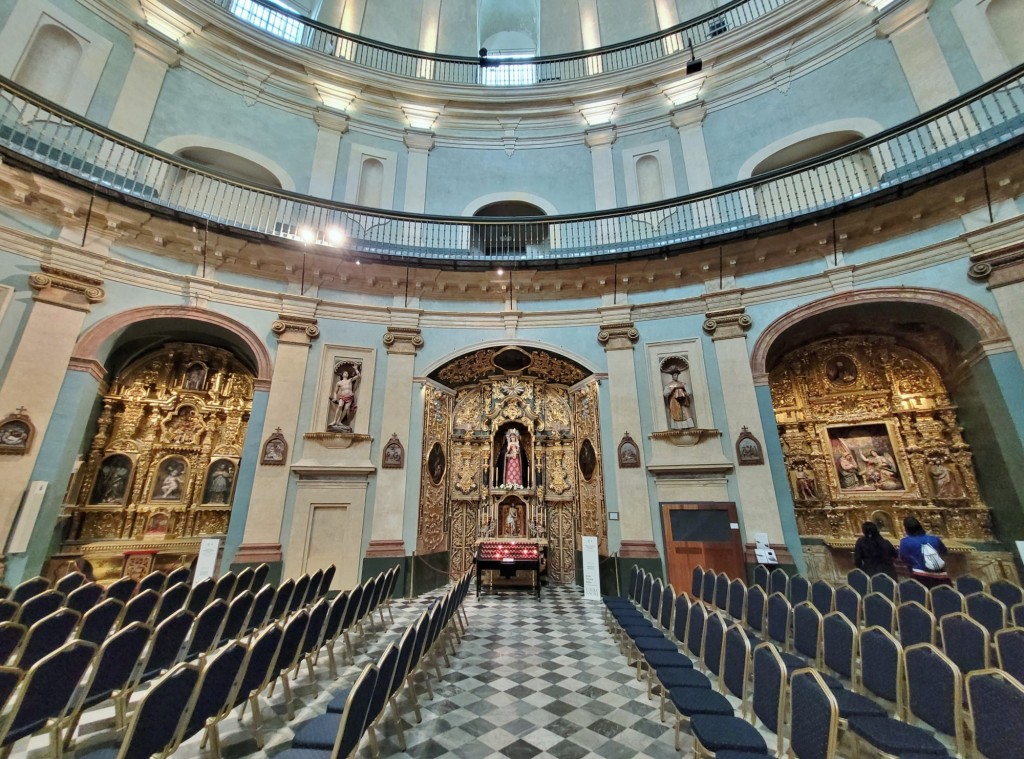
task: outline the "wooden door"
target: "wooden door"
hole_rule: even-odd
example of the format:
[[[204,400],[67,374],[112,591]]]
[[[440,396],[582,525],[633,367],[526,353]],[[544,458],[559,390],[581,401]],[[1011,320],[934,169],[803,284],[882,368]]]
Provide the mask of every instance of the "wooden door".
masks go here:
[[[732,578],[746,578],[746,573],[743,547],[734,503],[699,502],[695,503],[665,503],[661,504],[668,578],[677,593],[690,590],[693,569],[699,565],[716,573],[724,572]]]

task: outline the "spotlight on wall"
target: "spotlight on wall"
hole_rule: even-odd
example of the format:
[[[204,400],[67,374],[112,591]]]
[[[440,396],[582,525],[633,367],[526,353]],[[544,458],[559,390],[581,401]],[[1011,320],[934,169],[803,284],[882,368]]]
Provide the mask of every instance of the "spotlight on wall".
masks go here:
[[[302,242],[307,244],[313,242],[315,239],[315,233],[313,229],[309,227],[300,227],[297,231],[297,235]]]
[[[504,272],[503,268],[499,267],[496,271],[497,276],[503,276]]]
[[[336,247],[342,244],[345,239],[345,233],[339,227],[329,227],[326,232],[326,238],[328,243],[332,246]]]
[[[701,71],[703,66],[703,60],[695,57],[694,47],[691,40],[688,37],[687,41],[688,47],[691,53],[691,58],[688,62],[687,60],[685,70],[687,76]]]

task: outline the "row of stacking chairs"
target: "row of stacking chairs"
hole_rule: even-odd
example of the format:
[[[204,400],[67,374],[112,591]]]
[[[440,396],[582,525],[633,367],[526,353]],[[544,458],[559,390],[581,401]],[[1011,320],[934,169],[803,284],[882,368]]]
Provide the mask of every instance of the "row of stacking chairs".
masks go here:
[[[415,711],[417,723],[422,720],[417,693],[417,683],[422,681],[429,696],[434,698],[429,684],[430,668],[441,678],[440,659],[450,668],[448,649],[456,656],[456,643],[462,640],[468,621],[462,605],[469,591],[472,574],[467,572],[441,598],[434,601],[400,637],[398,643],[387,645],[376,663],[365,666],[351,687],[338,693],[327,706],[327,712],[298,726],[290,748],[277,756],[283,759],[326,759],[352,756],[358,749],[364,735],[368,735],[375,755],[379,755],[375,731],[380,726],[389,706],[399,745],[404,752],[406,745],[401,725],[401,694],[406,693]]]
[[[838,588],[834,594],[834,611],[822,615],[820,610],[829,608],[826,592],[814,593],[815,588],[828,588],[828,583],[811,583],[807,599],[790,607],[794,584],[801,598],[800,582],[791,583],[785,596],[780,590],[765,598],[765,590],[757,585],[749,589],[747,600],[752,602],[738,619],[763,632],[784,651],[788,648],[812,661],[817,660],[835,675],[852,678],[858,649],[854,642],[857,629],[864,625],[876,635],[883,632],[891,639],[893,645],[918,650],[917,646],[928,646],[930,653],[942,657],[942,665],[957,671],[958,676],[984,671],[1004,677],[1015,688],[1024,674],[1024,630],[1014,627],[998,629],[995,636],[995,656],[991,657],[990,630],[961,610],[944,614],[937,626],[931,612],[916,600],[902,603],[897,609],[885,595],[875,592],[866,595],[862,614],[859,594],[851,587]],[[945,701],[944,721],[939,721],[948,735],[962,746],[962,734],[949,727],[960,723],[952,718],[954,706],[951,701]],[[940,586],[931,590],[932,600],[940,605],[951,596],[963,597],[953,588]],[[731,601],[743,595],[741,581],[731,581],[732,585],[726,605],[729,613],[738,611]],[[695,574],[694,585],[703,591],[708,573]],[[880,691],[892,694],[899,692],[894,678],[889,678],[888,685]],[[989,669],[992,657],[998,660],[1000,670]],[[922,700],[928,698],[928,687],[918,690]],[[985,601],[981,590],[968,597]],[[900,642],[892,634],[896,631],[896,618],[899,622]],[[847,711],[840,699],[841,714]],[[934,644],[942,640],[942,651]],[[899,727],[898,732],[905,733],[907,728]],[[773,586],[781,589],[781,581]],[[946,683],[952,679],[947,672]]]
[[[693,737],[697,755],[737,759],[770,756],[768,746],[758,730],[747,719],[747,696],[751,679],[751,638],[737,623],[727,627],[719,613],[709,618],[702,603],[690,603],[684,595],[676,597],[672,587],[662,588],[660,582],[640,573],[632,575],[629,599],[605,599],[608,618],[630,662],[648,668],[649,696],[651,684],[656,681],[661,694],[660,718],[664,721],[666,701],[671,704],[676,714],[674,743],[679,751],[682,726],[686,725]],[[774,645],[765,642],[756,648],[754,658],[752,715],[778,736],[777,755],[781,756],[786,712],[801,715],[799,720],[791,718],[790,748],[793,756],[805,759],[834,755],[839,719],[835,698],[821,675],[808,666],[789,673]],[[713,688],[709,675],[717,678],[719,690]]]
[[[118,728],[124,725],[130,696],[138,686],[183,661],[193,661],[280,621],[327,589],[334,572],[333,567],[274,588],[266,584],[255,594],[249,589],[253,580],[266,578],[262,572],[252,572],[249,578],[229,572],[218,580],[202,581],[183,594],[184,583],[176,583],[161,594],[153,588],[167,585],[167,577],[145,589],[136,588],[136,595],[125,604],[113,597],[100,600],[79,619],[78,612],[64,607],[36,622],[28,631],[13,622],[0,624],[0,642],[8,653],[5,679],[0,677],[0,700],[8,706],[0,723],[0,748],[11,746],[16,740],[44,727],[51,729],[56,755],[70,742],[83,710],[113,698]],[[60,652],[77,660],[83,650],[91,651],[85,672],[78,674],[72,685],[82,684],[68,699],[47,696],[44,708],[37,701],[56,671],[64,677],[75,677],[75,666],[54,669],[51,657]],[[196,614],[186,607],[199,595],[209,603]],[[228,587],[231,591],[218,598],[218,587]],[[239,579],[248,580],[246,588],[239,590]],[[42,713],[48,716],[40,723],[36,717]],[[162,616],[169,603],[173,608]],[[389,592],[395,587],[392,577]]]

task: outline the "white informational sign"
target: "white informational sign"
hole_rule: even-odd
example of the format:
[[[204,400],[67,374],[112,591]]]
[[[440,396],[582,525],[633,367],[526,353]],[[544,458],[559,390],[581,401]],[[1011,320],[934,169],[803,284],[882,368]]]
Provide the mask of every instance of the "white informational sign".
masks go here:
[[[215,575],[217,562],[220,549],[221,540],[217,538],[208,538],[202,540],[197,560],[195,572],[193,580],[194,585],[201,580]]]
[[[582,566],[584,586],[584,598],[590,600],[601,600],[600,590],[598,548],[598,538],[594,536],[582,536]]]
[[[1018,551],[1021,557],[1022,561],[1024,561],[1024,540],[1015,541]]]
[[[47,481],[32,481],[27,489],[15,528],[11,536],[7,549],[7,553],[23,553],[28,550],[29,541],[37,519],[48,485]]]
[[[763,564],[777,564],[778,562],[777,556],[773,548],[755,548],[755,556],[758,563]]]
[[[770,544],[768,534],[764,532],[755,533],[755,548],[760,549],[770,549]]]

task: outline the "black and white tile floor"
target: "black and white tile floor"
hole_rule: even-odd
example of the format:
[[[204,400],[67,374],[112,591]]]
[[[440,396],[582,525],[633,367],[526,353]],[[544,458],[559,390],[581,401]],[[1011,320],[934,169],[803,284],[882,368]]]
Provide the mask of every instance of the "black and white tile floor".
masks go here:
[[[379,730],[381,756],[439,757],[529,759],[533,757],[625,759],[632,757],[687,757],[693,755],[685,738],[682,755],[673,750],[672,721],[658,722],[657,700],[648,702],[643,684],[639,684],[604,626],[602,602],[585,600],[575,587],[548,587],[540,600],[525,591],[497,591],[475,599],[471,593],[465,605],[470,625],[450,668],[442,667],[443,681],[432,680],[434,699],[421,698],[423,721],[416,725],[411,706],[403,699],[407,752],[400,751],[392,724],[386,719]],[[335,692],[351,683],[365,662],[375,661],[385,644],[396,640],[422,610],[427,598],[396,601],[393,606],[395,621],[357,646],[356,665],[341,668],[338,680],[331,679],[323,656],[312,683],[305,668],[292,688],[295,719],[288,721],[281,691],[263,702],[265,748],[259,750],[252,736],[249,712],[240,724],[235,712],[220,725],[224,759],[271,758],[289,746],[295,726],[323,712]],[[89,710],[83,718],[76,747],[81,750],[112,743],[113,706]],[[19,743],[13,756],[37,759],[50,756],[45,739],[38,737]],[[196,736],[179,747],[174,757],[203,757]],[[370,754],[364,741],[362,755]]]

